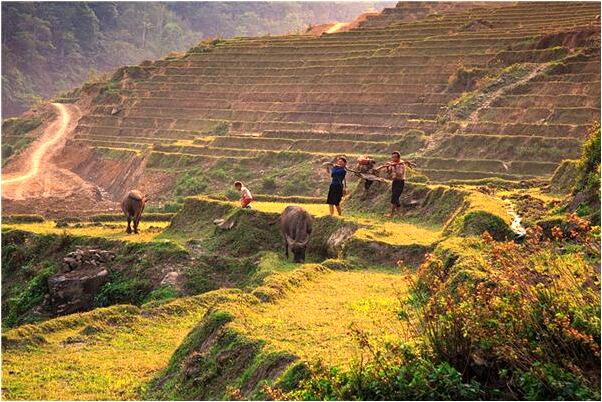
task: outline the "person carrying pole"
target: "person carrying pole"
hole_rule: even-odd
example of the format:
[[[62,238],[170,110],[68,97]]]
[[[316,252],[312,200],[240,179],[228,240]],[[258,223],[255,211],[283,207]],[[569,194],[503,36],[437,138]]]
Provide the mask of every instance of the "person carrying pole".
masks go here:
[[[340,204],[342,199],[346,192],[346,182],[345,177],[347,172],[346,167],[347,161],[345,157],[341,156],[337,160],[331,170],[332,181],[330,185],[326,203],[329,205],[329,209],[330,215],[334,215],[334,210],[336,207],[339,217],[342,213]]]
[[[406,166],[411,168],[415,167],[415,164],[409,161],[401,160],[400,152],[394,151],[391,155],[391,161],[376,168],[376,171],[386,168],[392,180],[391,191],[391,200],[390,198],[391,209],[390,213],[385,216],[392,217],[398,214],[401,206],[400,198],[405,185],[406,173]]]

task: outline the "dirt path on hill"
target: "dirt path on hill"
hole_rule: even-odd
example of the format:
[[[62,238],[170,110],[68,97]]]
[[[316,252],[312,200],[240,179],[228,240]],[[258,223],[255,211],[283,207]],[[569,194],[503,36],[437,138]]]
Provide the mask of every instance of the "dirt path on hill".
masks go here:
[[[331,33],[335,33],[338,32],[345,27],[351,23],[340,22],[338,23],[336,23],[325,32],[329,34]]]
[[[17,190],[22,190],[23,184],[27,182],[38,175],[41,163],[56,153],[60,140],[65,137],[70,121],[73,120],[72,114],[66,106],[62,104],[51,104],[58,111],[58,119],[50,126],[39,140],[34,143],[25,159],[25,166],[28,170],[17,176],[2,180],[2,185],[8,185],[14,183],[18,183]]]
[[[488,108],[491,104],[494,101],[508,92],[511,91],[517,87],[526,83],[530,81],[541,73],[550,63],[543,63],[538,65],[526,75],[520,79],[508,85],[503,86],[492,92],[487,94],[486,98],[481,103],[478,108],[473,111],[469,116],[467,120],[472,123],[478,122],[478,116],[481,110]]]
[[[94,210],[98,207],[97,203],[102,201],[106,196],[98,186],[85,180],[68,169],[58,167],[52,160],[60,154],[67,140],[74,130],[81,115],[80,110],[76,105],[53,103],[52,107],[56,110],[57,117],[29,147],[3,169],[2,184],[3,213],[45,213],[57,211],[62,211],[66,212],[83,209]],[[113,209],[110,205],[104,205],[101,209]]]
[[[469,123],[478,123],[479,119],[479,113],[483,110],[489,108],[493,102],[519,86],[529,82],[540,74],[541,74],[544,69],[549,66],[552,62],[537,64],[528,74],[518,80],[507,85],[504,85],[492,92],[483,94],[484,96],[477,108],[473,110],[467,118],[458,120],[462,122],[463,127],[467,127]],[[427,155],[432,151],[436,149],[439,144],[451,134],[447,129],[445,124],[430,135],[430,136],[426,145],[420,153],[423,155]]]

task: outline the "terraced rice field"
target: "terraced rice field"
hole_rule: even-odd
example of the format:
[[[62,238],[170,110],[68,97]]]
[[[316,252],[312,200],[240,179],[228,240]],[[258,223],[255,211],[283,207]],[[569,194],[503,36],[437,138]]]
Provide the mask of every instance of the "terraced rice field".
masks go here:
[[[373,240],[377,240],[384,243],[394,245],[407,245],[411,244],[430,245],[440,239],[442,234],[442,227],[423,225],[418,224],[414,221],[406,221],[402,218],[394,218],[393,220],[389,218],[352,214],[350,215],[344,215],[341,219],[351,222],[360,226],[355,235],[362,239]],[[263,212],[276,213],[280,213],[292,203],[278,202],[267,202],[257,201],[252,203],[252,208]],[[329,214],[328,207],[326,204],[311,204],[305,203],[300,205],[305,209],[314,217],[325,216]]]
[[[290,35],[226,40],[193,48],[183,57],[147,62],[120,72],[129,79],[128,88],[114,88],[80,122],[72,143],[149,152],[157,159],[180,153],[188,165],[234,155],[242,160],[270,152],[299,151],[315,156],[385,154],[399,148],[405,156],[419,157],[421,171],[432,180],[475,179],[493,176],[508,179],[548,178],[562,159],[576,157],[590,122],[600,119],[599,4],[558,2],[553,4],[529,3],[494,5],[466,10],[460,6],[449,12],[413,21],[404,20],[404,4],[371,17],[356,29],[313,37]],[[471,70],[477,78],[487,76],[502,83],[486,108],[475,109],[470,98],[484,95],[466,86],[454,84],[456,77]],[[538,74],[517,74],[505,72],[507,67]],[[212,134],[219,125],[227,127],[224,134]],[[576,33],[586,38],[568,45]],[[451,106],[457,113],[442,121]],[[121,104],[122,112],[112,115],[115,104]]]
[[[106,159],[144,159],[144,168],[182,172],[193,167],[209,174],[213,163],[235,161],[242,166],[277,156],[318,163],[342,153],[352,157],[368,153],[380,158],[396,149],[417,162],[420,172],[434,182],[494,177],[517,180],[549,177],[563,159],[577,157],[591,122],[600,121],[600,3],[591,2],[518,2],[469,7],[461,3],[440,4],[446,10],[433,15],[429,5],[401,3],[347,31],[314,36],[290,35],[230,39],[201,43],[183,55],[121,68],[110,81],[97,85],[90,111],[82,117],[66,149],[93,146]],[[414,189],[419,208],[396,220],[345,209],[341,229],[357,228],[343,250],[333,253],[344,260],[298,265],[283,260],[278,230],[270,224],[269,244],[230,251],[215,240],[221,235],[228,241],[239,233],[214,229],[212,213],[222,214],[239,203],[213,200],[204,196],[187,199],[184,205],[199,216],[181,215],[173,219],[182,225],[142,220],[139,235],[126,235],[124,221],[70,223],[66,228],[56,222],[3,224],[3,229],[16,229],[45,234],[65,234],[139,242],[174,241],[190,247],[190,265],[205,264],[215,270],[212,258],[238,261],[253,259],[251,272],[233,274],[256,275],[234,283],[229,276],[218,286],[241,286],[163,302],[151,302],[139,307],[120,305],[53,319],[39,324],[22,326],[3,332],[2,398],[9,399],[142,399],[152,379],[164,369],[189,332],[200,324],[208,311],[226,311],[233,317],[225,326],[271,352],[285,352],[303,359],[347,367],[364,353],[349,331],[358,329],[372,341],[411,339],[411,331],[399,321],[399,298],[407,294],[406,280],[395,264],[401,257],[410,266],[418,266],[426,253],[450,233],[460,236],[480,235],[479,216],[511,224],[512,219],[499,196],[531,195],[545,202],[558,200],[555,196],[529,190],[499,191],[495,197],[445,186]],[[293,201],[265,196],[252,204],[254,213],[235,215],[259,226],[283,211]],[[453,227],[455,217],[476,211],[475,234]],[[328,207],[311,197],[304,197],[302,206],[317,219],[328,214]],[[186,351],[193,359],[208,351]],[[324,241],[332,234],[325,226]],[[340,264],[341,270],[325,268]]]

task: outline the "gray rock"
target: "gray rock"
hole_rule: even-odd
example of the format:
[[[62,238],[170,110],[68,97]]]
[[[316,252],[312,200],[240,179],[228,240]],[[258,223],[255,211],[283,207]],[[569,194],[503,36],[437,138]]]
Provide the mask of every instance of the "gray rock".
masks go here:
[[[326,246],[327,254],[330,258],[338,258],[341,253],[344,242],[348,239],[353,235],[357,228],[352,226],[343,226],[338,229],[330,235],[326,242]]]
[[[61,315],[86,310],[92,307],[94,299],[103,285],[108,282],[109,276],[109,271],[105,268],[88,267],[90,268],[75,270],[65,273],[52,276],[48,280],[50,298],[49,303],[50,311],[55,315]]]

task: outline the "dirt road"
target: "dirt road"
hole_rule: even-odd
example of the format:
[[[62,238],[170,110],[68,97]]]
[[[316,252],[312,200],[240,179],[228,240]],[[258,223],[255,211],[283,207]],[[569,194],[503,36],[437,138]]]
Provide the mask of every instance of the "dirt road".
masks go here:
[[[27,182],[28,180],[37,176],[43,159],[50,159],[56,152],[56,145],[65,137],[69,123],[73,119],[70,112],[64,104],[55,103],[51,105],[56,108],[58,113],[58,119],[52,124],[44,135],[30,153],[28,169],[25,173],[9,179],[3,179],[1,184],[6,185],[13,183],[20,183]]]
[[[45,213],[58,210],[83,209],[95,209],[97,202],[101,200],[102,196],[101,190],[94,184],[84,179],[70,170],[58,167],[52,160],[61,153],[67,140],[75,128],[81,115],[77,105],[53,103],[52,107],[56,110],[57,116],[44,130],[40,137],[3,169],[2,184],[3,213]]]

